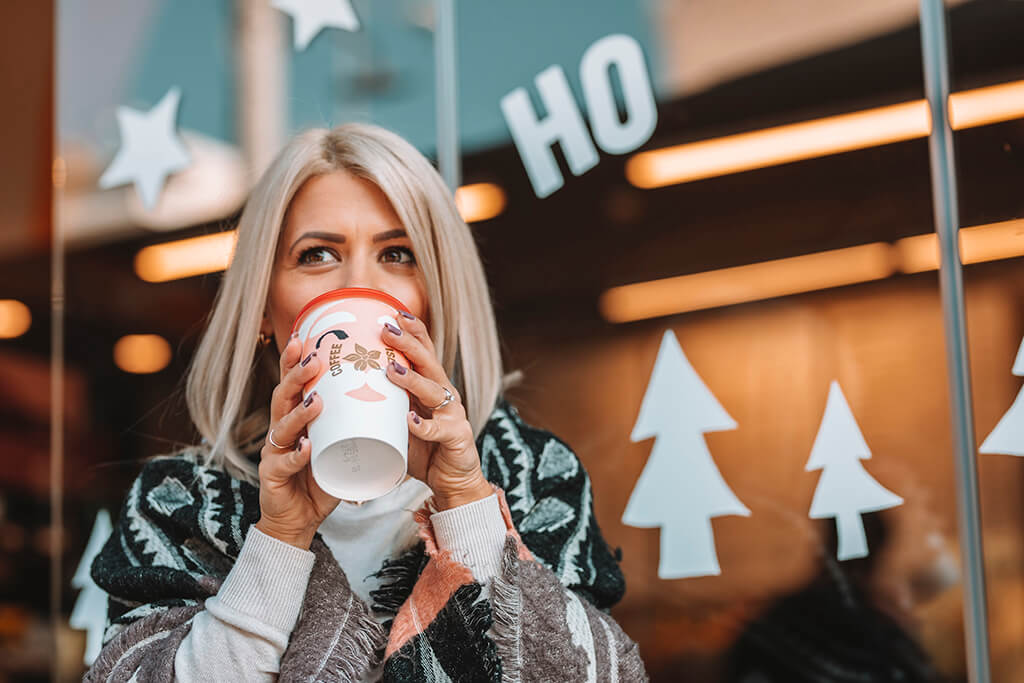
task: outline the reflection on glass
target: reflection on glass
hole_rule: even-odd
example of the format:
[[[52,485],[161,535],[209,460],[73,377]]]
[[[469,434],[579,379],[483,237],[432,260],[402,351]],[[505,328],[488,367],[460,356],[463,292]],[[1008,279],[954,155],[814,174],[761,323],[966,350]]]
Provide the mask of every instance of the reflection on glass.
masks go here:
[[[537,117],[553,116],[540,74],[563,71],[576,107],[592,130],[586,88],[578,77],[579,57],[609,34],[625,33],[641,44],[657,97],[657,129],[636,152],[603,154],[584,165],[573,140],[535,138],[533,147],[548,145],[561,185],[540,194],[514,125],[464,140],[465,183],[496,182],[508,193],[505,211],[476,225],[502,318],[504,339],[524,378],[511,391],[527,415],[545,418],[575,445],[593,479],[596,513],[612,544],[621,548],[628,593],[612,613],[639,644],[654,681],[966,680],[952,447],[942,312],[939,297],[917,3],[813,3],[800,0],[754,7],[746,3],[568,3],[540,10],[534,3],[500,3],[490,17],[464,6],[459,17],[463,117],[523,88]],[[839,504],[855,473],[806,470],[833,382],[839,383],[867,449],[846,430],[831,436],[838,450],[856,452],[858,482],[888,492],[886,511],[876,498],[858,499],[854,516]],[[665,368],[664,339],[672,333],[693,371],[736,425],[708,427],[706,402],[664,393],[662,410],[676,417],[663,430],[632,440],[646,400]],[[990,82],[965,82],[954,88],[954,125],[965,134],[1022,114],[1013,70],[998,78],[1008,86],[989,91]],[[965,261],[981,264],[1017,258],[1014,216],[975,217],[961,236]],[[717,560],[682,578],[662,578],[667,552],[681,567],[709,548],[708,531]],[[525,49],[503,41],[497,29],[524,26],[541,10],[547,20]],[[864,523],[863,548],[840,557],[835,525],[854,526]],[[751,512],[714,514],[722,481]],[[653,528],[635,528],[631,510],[641,492],[647,517]],[[616,91],[620,121],[629,115],[623,86]],[[699,438],[681,438],[693,425],[704,425]],[[954,2],[955,11],[971,12],[973,3]],[[830,475],[847,486],[824,485]]]
[[[255,179],[292,132],[355,120],[374,121],[395,129],[431,155],[434,150],[434,84],[432,3],[391,0],[351,2],[357,25],[329,22],[294,46],[295,19],[266,0],[217,0],[200,4],[150,0],[95,4],[60,0],[50,16],[42,16],[34,40],[53,34],[53,43],[39,42],[54,54],[56,84],[41,79],[44,93],[55,92],[56,154],[43,149],[45,180],[59,189],[53,209],[64,242],[57,244],[66,262],[64,313],[63,441],[57,444],[63,470],[64,548],[57,619],[59,679],[80,679],[98,623],[101,634],[106,620],[82,562],[94,523],[106,513],[116,521],[124,494],[144,458],[194,441],[184,405],[182,381],[213,299],[220,272],[230,263],[235,246],[234,224]],[[0,329],[12,347],[0,366],[0,376],[12,378],[14,402],[51,419],[53,404],[41,396],[48,387],[48,306],[50,289],[48,256],[28,261],[13,251],[2,257],[16,266],[10,275],[24,286],[4,291]],[[55,534],[47,521],[48,437],[41,426],[18,436],[39,445],[24,449],[31,465],[12,467],[12,491],[0,497],[0,545],[5,553],[39,547],[39,554],[0,566],[44,580],[43,564]],[[8,650],[22,655],[0,658],[0,675],[49,677],[54,653],[31,646],[45,635],[48,609],[44,585],[35,603],[18,602],[26,583],[8,583]],[[151,136],[132,147],[133,128],[121,122],[127,118],[161,114],[161,129],[183,148],[187,163],[155,165]],[[485,186],[466,201],[477,221],[501,211],[501,193]],[[134,159],[130,174],[117,161],[118,155]],[[52,137],[49,130],[38,133],[32,145]],[[17,60],[29,54],[19,43]],[[23,419],[26,408],[9,413]]]
[[[981,502],[992,676],[993,681],[1018,680],[1024,676],[1024,631],[1019,608],[1024,589],[1024,551],[1021,500],[1024,475],[1018,449],[1002,437],[1017,430],[1019,419],[1014,410],[1021,383],[1016,360],[1024,333],[1019,302],[1024,288],[1021,272],[1024,209],[1019,198],[1024,175],[1020,162],[1021,120],[1024,115],[1024,54],[1001,45],[1002,38],[1017,35],[1024,22],[1024,9],[1015,3],[974,2],[948,9],[951,88],[955,91],[971,90],[979,95],[971,102],[951,101],[950,114],[955,132],[961,246],[969,345]],[[969,120],[976,123],[970,129],[961,122]]]
[[[499,0],[455,3],[459,135],[465,179],[455,196],[483,254],[510,367],[524,370],[509,394],[526,416],[564,437],[580,455],[593,481],[595,513],[626,574],[627,592],[612,614],[640,647],[653,681],[828,681],[829,672],[878,679],[964,681],[965,664],[943,325],[939,304],[916,2],[673,2]],[[381,123],[436,159],[434,3],[429,0],[352,0],[357,30],[329,26],[293,45],[297,23],[267,2],[146,0],[102,4],[63,0],[12,37],[11,63],[32,65],[31,45],[54,35],[56,131],[9,141],[13,158],[38,157],[40,168],[6,173],[8,221],[0,251],[7,289],[0,293],[0,376],[6,389],[4,490],[0,493],[1,677],[48,680],[51,664],[44,579],[51,547],[63,548],[59,675],[81,677],[87,630],[66,622],[87,591],[72,580],[97,518],[116,509],[142,458],[192,441],[180,384],[235,243],[234,222],[259,172],[291,132],[358,119]],[[1021,301],[1024,71],[1019,45],[1024,3],[948,1],[961,230],[978,443],[1012,416],[1022,379],[1013,371],[1024,333]],[[720,573],[670,579],[657,577],[664,538],[674,527],[634,528],[621,520],[658,439],[630,440],[667,330],[737,428],[699,433],[713,467],[751,513],[698,520],[711,532]],[[994,681],[1024,677],[1022,463],[1004,446],[979,456]],[[862,516],[868,557],[838,560],[835,519],[811,520],[811,506],[822,475],[806,467],[833,381],[838,381],[872,455],[863,470],[905,504]],[[103,190],[99,181],[123,145],[118,108],[149,112],[175,87],[182,93],[175,124],[191,164],[170,174],[150,209],[132,182]],[[514,91],[540,120],[549,114],[536,78],[556,67],[592,152],[580,165],[565,141],[540,143],[562,185],[540,200],[500,103]],[[61,191],[55,209],[67,264],[62,408],[65,534],[58,539],[48,516],[50,271],[44,217],[51,184]],[[629,123],[628,84],[613,65],[604,70],[615,106],[595,113],[580,65],[590,48],[621,34],[639,46],[656,101],[656,128],[639,150],[600,144],[605,131]],[[24,119],[10,106],[11,131],[47,116],[25,95]],[[663,451],[682,480],[698,446]]]

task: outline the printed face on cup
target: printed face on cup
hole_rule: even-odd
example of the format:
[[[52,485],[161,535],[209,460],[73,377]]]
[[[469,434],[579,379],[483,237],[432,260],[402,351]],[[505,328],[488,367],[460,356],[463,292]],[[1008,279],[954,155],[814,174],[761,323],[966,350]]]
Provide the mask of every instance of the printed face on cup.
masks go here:
[[[367,402],[382,401],[396,390],[404,392],[386,379],[385,365],[394,360],[407,367],[409,362],[403,355],[382,342],[382,330],[386,321],[398,328],[395,317],[385,312],[386,308],[381,302],[363,298],[349,298],[325,306],[300,326],[300,338],[303,342],[302,358],[315,350],[320,360],[320,372],[304,387],[310,392],[326,373],[346,386],[342,394],[351,400]]]

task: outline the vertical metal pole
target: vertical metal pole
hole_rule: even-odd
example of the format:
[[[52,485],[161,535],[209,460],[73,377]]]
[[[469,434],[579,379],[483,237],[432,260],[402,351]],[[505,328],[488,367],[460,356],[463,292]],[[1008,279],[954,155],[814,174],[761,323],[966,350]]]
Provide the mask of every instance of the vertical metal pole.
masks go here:
[[[61,103],[59,83],[61,21],[63,0],[55,0],[51,5],[52,16],[53,66],[51,73],[52,107],[50,114],[52,165],[51,163],[51,204],[50,217],[52,229],[50,311],[51,323],[50,396],[51,406],[49,474],[50,500],[50,617],[54,640],[54,656],[51,680],[56,683],[60,680],[63,645],[63,613],[61,601],[63,584],[63,545],[65,531],[63,525],[64,374],[65,246],[64,219],[60,212],[67,173],[65,160],[60,156],[62,149],[58,124]]]
[[[435,32],[434,39],[435,61],[436,133],[437,155],[440,174],[453,193],[461,182],[461,165],[459,151],[457,111],[457,74],[455,54],[455,15],[454,0],[435,0]]]
[[[63,616],[61,600],[63,584],[63,568],[62,559],[64,535],[63,522],[63,397],[64,355],[63,340],[65,299],[64,290],[64,239],[58,207],[61,191],[55,188],[51,198],[53,205],[51,212],[54,234],[51,256],[51,269],[52,273],[50,306],[51,314],[51,374],[50,389],[51,411],[50,438],[50,527],[51,531],[49,547],[51,565],[50,588],[50,616],[55,642],[55,654],[51,680],[59,681],[59,665],[61,661]],[[58,157],[53,164],[55,175],[64,172],[64,161]]]
[[[288,125],[286,108],[288,88],[288,46],[282,24],[282,15],[264,0],[235,0],[236,28],[235,43],[237,79],[236,119],[239,133],[238,137],[252,180],[258,178],[267,167],[284,144]]]
[[[968,673],[971,683],[989,683],[991,679],[989,657],[986,598],[973,418],[962,273],[958,241],[959,223],[954,151],[948,112],[949,91],[948,48],[943,0],[920,0],[920,20],[926,92],[931,114],[931,128],[929,140],[934,219],[940,247],[940,280],[945,329],[952,414],[960,544],[964,579],[964,615]]]

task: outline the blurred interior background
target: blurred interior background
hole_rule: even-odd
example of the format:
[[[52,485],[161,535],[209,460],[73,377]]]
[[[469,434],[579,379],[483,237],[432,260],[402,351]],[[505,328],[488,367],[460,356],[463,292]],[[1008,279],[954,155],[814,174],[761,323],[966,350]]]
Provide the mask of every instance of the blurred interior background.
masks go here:
[[[461,211],[474,230],[492,288],[508,370],[523,372],[510,396],[527,420],[555,432],[573,446],[592,475],[596,515],[612,548],[621,548],[628,593],[612,613],[639,644],[653,681],[730,681],[746,636],[771,620],[825,570],[832,520],[809,520],[808,511],[820,474],[805,470],[833,379],[839,382],[872,454],[864,469],[905,504],[867,516],[872,566],[847,569],[873,609],[887,616],[948,680],[966,680],[951,419],[929,170],[923,72],[917,1],[727,0],[500,0],[454,3]],[[66,623],[81,593],[71,582],[100,510],[114,514],[142,459],[194,439],[183,400],[184,375],[230,252],[233,225],[252,182],[292,131],[362,119],[391,128],[437,159],[436,9],[432,0],[352,0],[359,30],[324,29],[302,52],[293,48],[291,20],[264,0],[51,0],[0,4],[0,89],[5,95],[0,141],[0,449],[0,682],[80,679],[87,633]],[[979,445],[1011,407],[1022,384],[1012,371],[1024,331],[1024,5],[1013,0],[947,1],[954,126],[975,427]],[[629,440],[664,331],[672,329],[689,361],[739,428],[705,435],[721,477],[753,514],[712,520],[720,575],[659,580],[659,530],[628,527],[620,519],[654,442]],[[508,92],[525,87],[537,111],[543,111],[534,78],[551,65],[560,65],[586,118],[579,62],[589,46],[610,34],[626,34],[641,46],[657,102],[657,127],[639,150],[600,156],[587,172],[575,176],[560,145],[552,147],[564,184],[544,199],[537,197],[498,103]],[[988,453],[978,458],[993,681],[1024,681],[1024,460]],[[120,146],[117,107],[151,110],[172,87],[182,92],[177,122],[192,164],[170,177],[155,208],[146,209],[132,185],[101,190],[98,180]],[[53,248],[63,258],[63,366],[52,364]],[[57,658],[52,643],[49,567],[59,559],[60,576]],[[54,541],[50,491],[56,463],[64,534]],[[51,461],[53,415],[63,422],[58,462]],[[784,656],[801,657],[832,645],[810,640]],[[52,368],[61,369],[61,406],[54,405]]]

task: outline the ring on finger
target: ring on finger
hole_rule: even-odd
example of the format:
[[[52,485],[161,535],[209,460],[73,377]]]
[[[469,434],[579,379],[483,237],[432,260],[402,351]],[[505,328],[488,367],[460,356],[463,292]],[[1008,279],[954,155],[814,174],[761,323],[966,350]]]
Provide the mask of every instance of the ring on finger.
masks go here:
[[[445,399],[438,405],[430,408],[431,411],[435,411],[447,405],[453,401],[454,397],[450,390],[446,387],[442,385],[441,387],[445,393]]]
[[[274,430],[271,429],[267,437],[268,442],[275,447],[282,450],[290,450],[291,447],[278,444],[273,438],[273,434]]]

